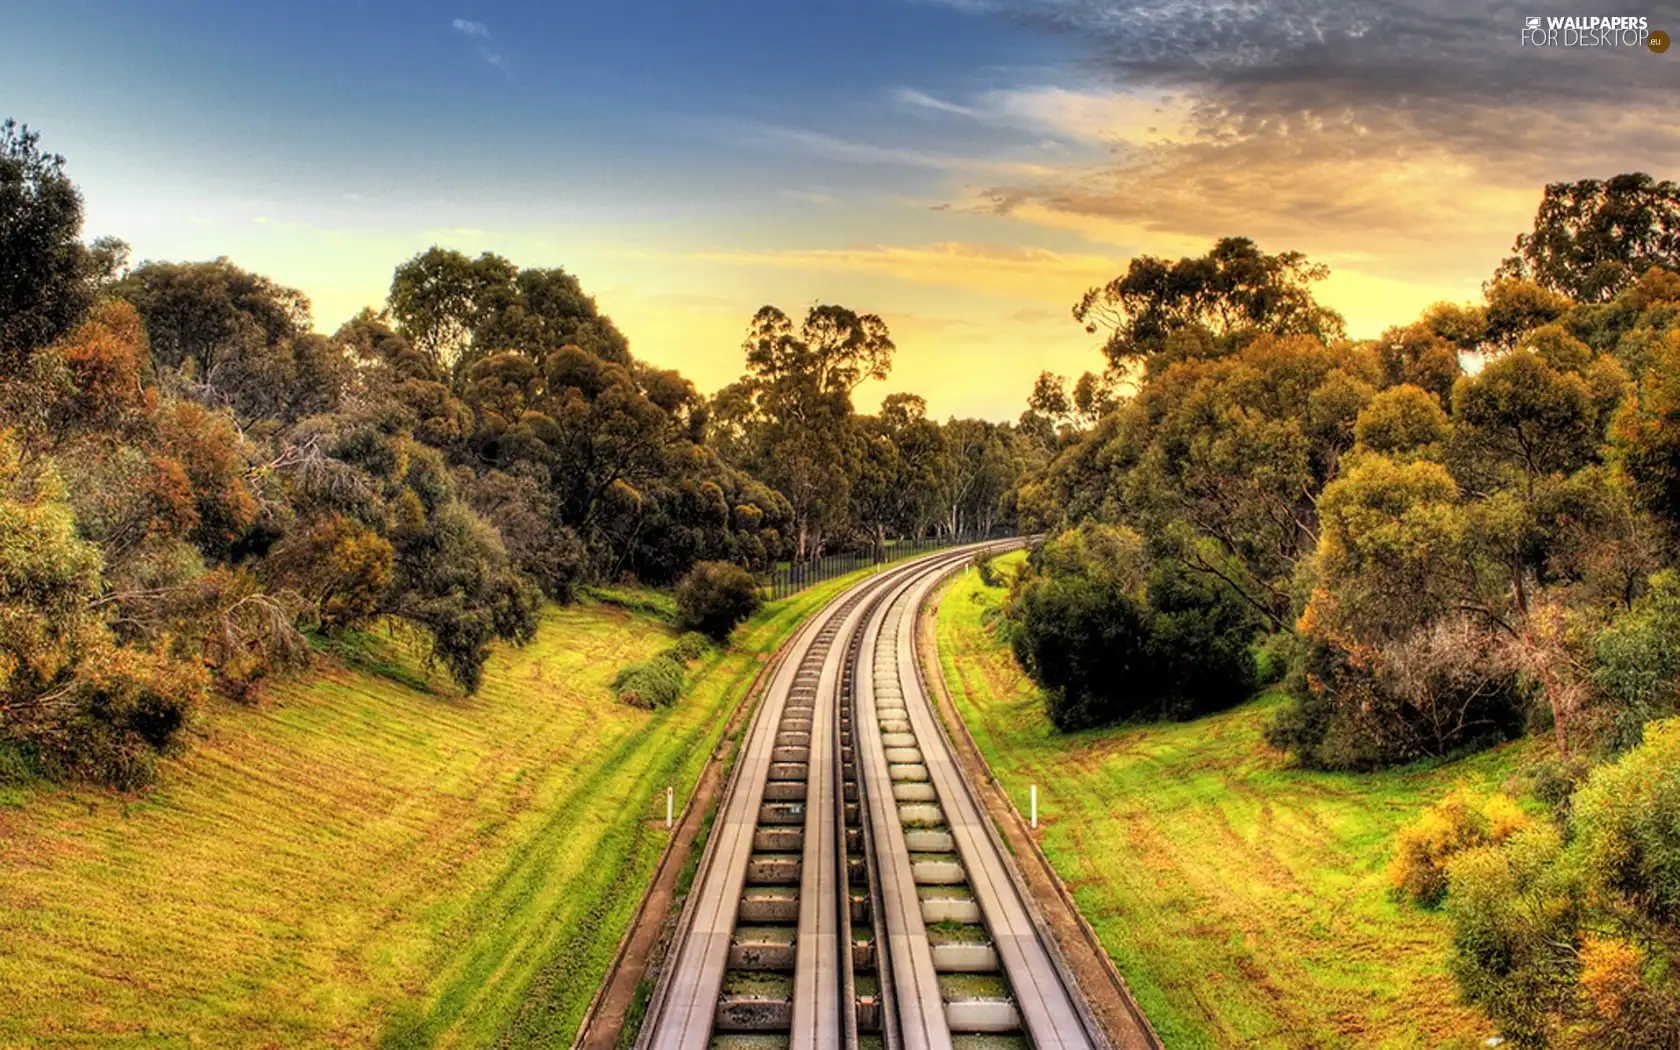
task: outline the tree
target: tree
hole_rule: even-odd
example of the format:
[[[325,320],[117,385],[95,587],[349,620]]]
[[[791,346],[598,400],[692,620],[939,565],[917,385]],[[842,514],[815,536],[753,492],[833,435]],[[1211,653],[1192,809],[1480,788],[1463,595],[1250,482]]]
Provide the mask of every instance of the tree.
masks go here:
[[[1639,382],[1616,415],[1610,432],[1615,458],[1642,503],[1672,529],[1680,528],[1680,333],[1672,332],[1652,346]]]
[[[627,340],[584,292],[578,279],[561,269],[521,269],[505,258],[486,251],[474,260],[459,252],[434,246],[395,268],[389,297],[390,309],[400,333],[448,373],[472,364],[478,358],[500,351],[516,351],[537,357],[568,345],[575,345],[603,361],[628,366],[631,360]]]
[[[1103,286],[1088,290],[1072,313],[1090,332],[1107,331],[1104,351],[1112,368],[1120,372],[1163,351],[1172,331],[1200,327],[1222,340],[1262,331],[1280,335],[1311,335],[1327,341],[1344,336],[1344,322],[1338,314],[1316,302],[1310,286],[1328,276],[1328,267],[1310,262],[1299,251],[1270,256],[1245,237],[1219,239],[1206,256],[1169,261],[1148,255],[1132,259],[1126,273]]]
[[[336,559],[324,580],[305,572],[296,583],[321,609],[334,592],[326,585],[347,586],[357,597],[336,606],[337,627],[352,626],[374,616],[393,616],[423,629],[430,636],[431,653],[469,693],[477,689],[492,641],[522,644],[534,635],[541,595],[536,585],[513,565],[498,533],[463,502],[441,453],[413,438],[410,419],[389,403],[372,400],[351,410],[305,420],[289,434],[290,450],[283,472],[288,505],[301,520],[313,522],[338,516],[352,523],[313,537],[298,537],[305,551],[312,546]],[[390,548],[389,584],[379,588],[383,545],[363,533],[370,532]],[[289,538],[275,547],[283,566],[295,543]]]
[[[0,432],[0,534],[7,538],[0,546],[0,745],[51,773],[88,777],[130,790],[152,779],[156,755],[173,750],[208,690],[204,666],[176,659],[167,652],[117,645],[101,612],[102,562],[97,546],[77,536],[74,516],[66,500],[62,481],[51,471],[24,467],[16,444]]]
[[[773,306],[762,307],[752,320],[745,346],[749,374],[764,382],[773,383],[786,378],[806,378],[814,390],[824,394],[842,393],[848,396],[865,380],[887,378],[895,348],[885,323],[877,314],[858,314],[842,306],[820,305],[811,308],[797,331],[788,317]]]
[[[1680,184],[1641,173],[1625,173],[1606,180],[1591,179],[1547,185],[1531,231],[1517,236],[1512,255],[1499,266],[1494,278],[1531,278],[1545,288],[1582,301],[1604,301],[1610,299],[1653,266],[1680,269]]]
[[[39,135],[9,119],[0,123],[0,373],[17,374],[33,350],[57,340],[81,319],[93,301],[98,266],[79,240],[82,223],[82,196],[64,171],[64,157],[40,151]]]
[[[853,489],[854,514],[859,525],[871,533],[878,549],[884,545],[889,531],[899,535],[922,535],[936,511],[938,481],[949,465],[941,427],[927,418],[925,400],[913,394],[893,394],[884,399],[879,415],[859,418],[860,445]]]
[[[1546,475],[1572,472],[1589,462],[1596,453],[1598,410],[1586,379],[1572,370],[1553,368],[1538,352],[1518,351],[1499,358],[1473,377],[1461,377],[1453,391],[1454,434],[1464,457],[1507,465],[1519,472],[1524,490],[1531,496],[1538,481]],[[1461,479],[1472,481],[1471,468],[1460,468]]]
[[[246,343],[269,347],[309,332],[312,326],[309,300],[298,290],[281,286],[265,277],[244,270],[223,257],[207,263],[144,262],[115,287],[114,294],[134,304],[144,318],[155,362],[167,368],[189,368],[202,381],[211,383],[224,356],[247,348]]]
[[[474,348],[474,337],[493,289],[512,281],[516,270],[507,260],[487,252],[474,261],[461,253],[434,246],[395,269],[389,295],[390,309],[401,334],[448,372],[469,358]]]
[[[1099,374],[1087,371],[1076,380],[1070,395],[1065,377],[1045,371],[1039,375],[1029,396],[1027,409],[1020,419],[1023,429],[1038,435],[1041,443],[1053,449],[1059,434],[1066,432],[1078,433],[1088,429],[1118,405],[1113,374],[1109,373]]]
[[[1433,394],[1444,407],[1449,401],[1453,384],[1462,371],[1459,361],[1460,346],[1433,331],[1425,322],[1388,329],[1375,343],[1376,356],[1382,366],[1384,385],[1410,384]]]
[[[1402,638],[1454,606],[1460,583],[1453,570],[1462,558],[1464,524],[1457,485],[1443,465],[1424,461],[1397,463],[1375,454],[1364,456],[1346,474],[1326,487],[1318,500],[1321,526],[1316,560],[1320,586],[1306,612],[1309,628],[1344,637],[1350,642],[1378,643]]]
[[[889,373],[894,346],[885,323],[874,314],[861,315],[841,306],[813,306],[798,329],[782,311],[766,305],[753,318],[743,347],[749,369],[741,381],[719,393],[711,405],[711,427],[727,457],[780,490],[793,510],[793,554],[800,560],[819,553],[832,535],[844,526],[849,512],[858,438],[851,393],[863,380],[884,378]]]

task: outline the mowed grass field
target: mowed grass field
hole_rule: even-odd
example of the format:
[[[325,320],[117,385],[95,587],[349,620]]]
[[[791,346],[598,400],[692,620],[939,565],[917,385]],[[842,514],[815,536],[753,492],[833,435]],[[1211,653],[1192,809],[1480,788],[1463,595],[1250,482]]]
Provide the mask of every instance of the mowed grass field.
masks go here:
[[[1530,745],[1519,743],[1436,768],[1363,775],[1322,774],[1292,769],[1263,741],[1263,731],[1283,698],[1270,693],[1238,709],[1185,724],[1152,724],[1057,735],[1042,711],[1041,697],[982,616],[999,605],[1007,591],[983,586],[971,571],[957,578],[943,596],[937,626],[941,662],[957,706],[992,768],[1022,814],[1027,811],[1031,783],[1039,789],[1041,845],[1170,1050],[1214,1048],[1469,1048],[1496,1033],[1483,1018],[1460,1006],[1444,961],[1450,934],[1446,918],[1391,901],[1384,876],[1393,833],[1458,782],[1486,789],[1507,779]]]
[[[376,642],[357,660],[325,660],[305,678],[282,685],[257,709],[217,703],[187,753],[166,763],[157,787],[137,799],[91,790],[34,786],[0,793],[0,1047],[562,1047],[569,1044],[665,846],[664,790],[674,784],[679,807],[719,740],[730,710],[769,655],[809,611],[847,582],[839,579],[769,607],[737,633],[735,649],[692,665],[686,695],[674,709],[655,714],[619,705],[608,688],[619,667],[669,646],[674,633],[656,618],[597,601],[548,610],[533,644],[494,655],[479,695],[465,699],[394,643]]]

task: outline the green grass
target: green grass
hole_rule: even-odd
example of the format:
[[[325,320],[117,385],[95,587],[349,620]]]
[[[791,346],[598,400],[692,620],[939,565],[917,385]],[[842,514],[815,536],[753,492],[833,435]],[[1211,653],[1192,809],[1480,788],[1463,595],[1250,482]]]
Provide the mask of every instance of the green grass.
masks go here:
[[[1369,775],[1322,774],[1294,769],[1264,744],[1262,732],[1283,698],[1274,692],[1233,711],[1182,724],[1150,724],[1064,735],[1052,731],[1038,693],[982,618],[1005,594],[965,572],[945,592],[938,621],[940,658],[958,708],[1013,803],[1025,814],[1031,784],[1039,785],[1041,844],[1170,1050],[1195,1048],[1474,1047],[1495,1031],[1483,1018],[1460,1006],[1444,963],[1450,930],[1444,917],[1391,901],[1384,874],[1393,833],[1459,781],[1483,788],[1503,782],[1536,745],[1518,743],[1450,764]]]
[[[188,752],[165,763],[159,785],[140,798],[42,785],[9,786],[0,815],[0,1046],[521,1047],[569,1045],[665,845],[664,788],[672,783],[681,805],[717,744],[730,710],[767,657],[810,611],[848,581],[837,580],[766,608],[738,632],[733,651],[710,653],[692,667],[689,687],[674,709],[653,713],[614,702],[608,685],[620,667],[670,646],[670,627],[627,604],[658,611],[656,601],[591,602],[546,612],[535,642],[494,655],[478,697],[459,697],[397,643],[374,636],[356,639],[304,679],[282,685],[256,710],[223,703],[208,711]]]

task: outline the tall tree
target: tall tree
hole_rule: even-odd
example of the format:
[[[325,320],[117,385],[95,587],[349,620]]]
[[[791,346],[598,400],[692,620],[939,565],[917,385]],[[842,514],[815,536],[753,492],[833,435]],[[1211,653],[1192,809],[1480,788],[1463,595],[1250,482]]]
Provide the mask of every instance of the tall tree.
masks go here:
[[[1205,256],[1170,261],[1152,256],[1134,257],[1125,273],[1105,285],[1088,290],[1072,312],[1092,333],[1107,332],[1103,350],[1115,370],[1124,370],[1166,349],[1169,336],[1178,329],[1199,328],[1224,339],[1258,332],[1309,335],[1328,341],[1345,335],[1342,316],[1317,302],[1310,286],[1328,276],[1328,267],[1310,262],[1301,252],[1267,254],[1248,238],[1230,237],[1219,240]]]
[[[1015,482],[1020,461],[1012,446],[1013,432],[1006,426],[979,419],[951,419],[942,428],[947,450],[944,468],[936,490],[940,499],[941,527],[948,535],[987,534],[1004,516],[1003,499]]]
[[[353,362],[341,343],[314,334],[309,300],[301,292],[242,269],[224,257],[205,263],[145,262],[111,288],[112,294],[133,303],[144,319],[155,365],[177,371],[198,399],[213,406],[229,408],[244,425],[268,418],[288,423],[335,406],[352,381]]]
[[[792,506],[795,555],[802,558],[819,553],[834,531],[843,525],[850,507],[852,476],[849,467],[858,451],[851,393],[861,382],[887,376],[895,348],[885,322],[874,314],[860,314],[839,305],[813,306],[797,329],[785,313],[772,306],[763,307],[752,320],[744,346],[748,370],[740,382],[720,393],[713,405],[714,427],[721,433],[723,446],[742,458],[737,461],[780,490]]]
[[[629,342],[583,290],[579,279],[562,269],[520,269],[504,257],[487,252],[474,259],[459,252],[435,246],[395,268],[390,293],[390,308],[399,330],[410,342],[449,370],[470,366],[475,360],[500,351],[518,351],[534,357],[572,344],[603,360],[622,365],[630,364]]]
[[[188,367],[207,382],[224,359],[254,346],[271,346],[312,331],[311,304],[303,293],[242,269],[223,257],[210,262],[194,263],[144,262],[116,287],[115,294],[134,304],[144,318],[155,362],[170,368]]]
[[[1589,179],[1548,184],[1530,232],[1517,236],[1513,254],[1496,270],[1495,278],[1531,278],[1547,289],[1584,301],[1607,301],[1653,266],[1680,270],[1680,184],[1638,172],[1617,175],[1607,180]]]
[[[81,319],[94,299],[95,260],[79,240],[82,223],[82,196],[65,172],[63,156],[41,152],[38,134],[8,119],[0,124],[0,371],[15,373],[33,350],[57,339]]]

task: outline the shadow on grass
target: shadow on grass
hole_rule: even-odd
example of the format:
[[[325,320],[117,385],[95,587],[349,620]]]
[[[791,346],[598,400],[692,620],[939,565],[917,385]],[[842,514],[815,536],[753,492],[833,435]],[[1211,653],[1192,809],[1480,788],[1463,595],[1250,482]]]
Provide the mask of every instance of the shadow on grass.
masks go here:
[[[435,1039],[427,1016],[417,1004],[404,1001],[393,1010],[378,1038],[378,1050],[427,1050],[434,1045]]]
[[[413,639],[397,633],[384,636],[371,630],[357,630],[331,636],[316,634],[310,636],[310,643],[317,652],[334,657],[350,668],[403,686],[423,694],[436,695],[430,675]]]

